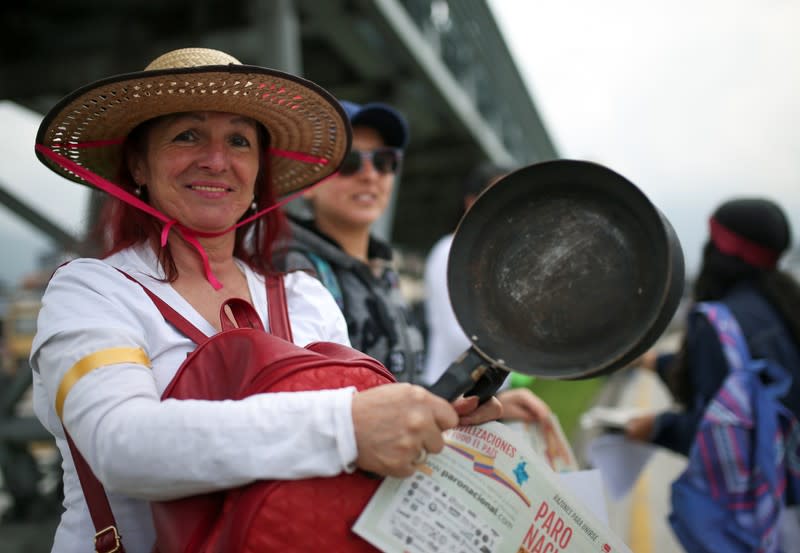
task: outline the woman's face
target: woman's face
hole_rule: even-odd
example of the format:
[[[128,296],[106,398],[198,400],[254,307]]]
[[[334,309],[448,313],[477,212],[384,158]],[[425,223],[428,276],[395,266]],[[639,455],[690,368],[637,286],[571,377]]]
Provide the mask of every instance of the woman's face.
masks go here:
[[[208,232],[222,231],[236,223],[253,202],[255,181],[259,168],[259,143],[256,123],[251,119],[230,113],[210,112],[188,112],[164,117],[154,122],[146,131],[144,153],[131,155],[130,169],[136,183],[147,188],[150,204],[169,217],[192,229]]]
[[[377,171],[370,160],[362,158],[361,169],[352,175],[337,175],[329,179],[324,183],[306,192],[305,197],[312,202],[314,215],[318,222],[328,222],[338,226],[367,229],[378,219],[388,206],[391,197],[395,175],[391,173],[381,173]],[[386,146],[378,131],[368,127],[357,126],[353,128],[352,150],[365,152]]]

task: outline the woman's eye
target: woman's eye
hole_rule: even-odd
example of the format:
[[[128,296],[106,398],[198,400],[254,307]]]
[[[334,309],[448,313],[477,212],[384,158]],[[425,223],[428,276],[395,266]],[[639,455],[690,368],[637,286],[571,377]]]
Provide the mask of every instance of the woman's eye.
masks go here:
[[[244,136],[240,135],[234,135],[231,139],[231,145],[238,147],[245,147],[250,146],[250,140]]]
[[[192,141],[196,139],[196,133],[191,130],[186,130],[179,133],[174,139],[174,141],[179,142]]]

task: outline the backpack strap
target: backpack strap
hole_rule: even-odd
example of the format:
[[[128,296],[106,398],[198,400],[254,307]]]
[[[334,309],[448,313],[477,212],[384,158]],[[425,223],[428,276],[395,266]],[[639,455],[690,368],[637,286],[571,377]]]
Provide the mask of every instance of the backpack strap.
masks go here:
[[[285,290],[285,284],[283,275],[271,273],[265,277],[269,325],[270,333],[291,342],[293,341],[291,327],[289,321],[288,308]]]
[[[730,371],[744,370],[750,366],[751,356],[750,352],[738,322],[725,304],[720,302],[700,302],[695,307],[695,311],[705,316],[716,332]]]
[[[268,319],[270,327],[270,333],[281,338],[292,341],[292,335],[289,320],[283,275],[279,274],[271,274],[264,278],[268,305]],[[116,269],[132,281],[140,285],[156,306],[164,318],[199,346],[210,338],[140,282],[123,271]],[[253,328],[264,328],[259,320],[252,320],[253,314],[248,312],[238,302],[245,300],[231,299],[224,303],[222,307],[228,306],[239,326],[247,326]],[[224,326],[226,322],[230,325],[230,320],[221,312],[221,321]]]
[[[313,252],[303,252],[312,263],[318,275],[320,280],[333,296],[340,309],[344,311],[344,297],[338,279],[329,262]]]
[[[210,338],[207,336],[194,325],[181,315],[158,296],[145,286],[133,277],[118,268],[117,270],[127,278],[140,286],[159,310],[164,318],[175,327],[194,342],[199,345],[207,341]]]
[[[121,540],[121,536],[107,496],[103,487],[77,448],[68,432],[62,424],[68,444],[87,505],[96,533],[94,539],[94,552],[99,553],[125,553]]]

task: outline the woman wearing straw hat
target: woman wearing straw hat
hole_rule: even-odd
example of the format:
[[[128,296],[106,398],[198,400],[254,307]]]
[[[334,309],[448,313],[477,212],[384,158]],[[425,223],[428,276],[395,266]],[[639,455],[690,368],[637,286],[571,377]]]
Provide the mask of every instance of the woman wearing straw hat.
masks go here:
[[[111,195],[103,215],[108,254],[102,259],[77,259],[56,270],[44,296],[31,358],[34,375],[34,402],[37,415],[53,434],[64,459],[65,511],[56,534],[54,552],[84,551],[95,535],[66,438],[65,429],[107,491],[127,552],[150,551],[155,537],[148,501],[171,499],[239,486],[260,479],[292,479],[332,475],[360,468],[384,475],[409,476],[421,451],[439,452],[443,446],[441,431],[460,423],[476,423],[496,417],[501,409],[494,400],[481,407],[463,400],[451,404],[413,385],[391,384],[356,393],[350,388],[323,391],[255,395],[239,401],[160,400],[161,394],[195,344],[167,322],[140,285],[120,273],[126,272],[209,336],[219,332],[218,309],[227,298],[242,297],[253,305],[264,322],[268,321],[264,277],[270,270],[267,252],[284,227],[278,204],[335,172],[349,147],[350,131],[339,103],[321,88],[293,75],[242,64],[225,53],[203,49],[186,49],[166,53],[140,72],[112,77],[89,85],[68,95],[46,115],[37,137],[37,157],[51,169],[73,181],[98,187]],[[332,297],[317,280],[299,271],[284,278],[293,341],[300,346],[315,341],[349,343],[343,318]],[[246,248],[251,239],[258,256]]]

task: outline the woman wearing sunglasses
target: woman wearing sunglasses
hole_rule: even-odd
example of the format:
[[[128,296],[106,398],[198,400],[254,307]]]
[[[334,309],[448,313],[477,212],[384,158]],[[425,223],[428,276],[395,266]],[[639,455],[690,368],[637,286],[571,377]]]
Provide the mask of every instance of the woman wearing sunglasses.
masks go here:
[[[411,324],[407,307],[400,293],[398,277],[391,265],[392,257],[391,247],[371,234],[371,227],[387,209],[409,135],[407,122],[401,114],[387,104],[371,103],[363,105],[341,101],[353,129],[352,147],[335,176],[304,194],[312,213],[311,219],[291,218],[292,238],[279,262],[288,270],[306,270],[316,274],[331,292],[344,313],[352,346],[382,362],[400,381],[419,382],[424,358],[422,333]]]

